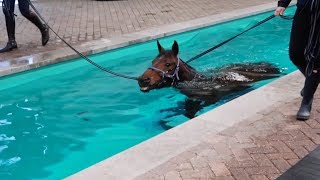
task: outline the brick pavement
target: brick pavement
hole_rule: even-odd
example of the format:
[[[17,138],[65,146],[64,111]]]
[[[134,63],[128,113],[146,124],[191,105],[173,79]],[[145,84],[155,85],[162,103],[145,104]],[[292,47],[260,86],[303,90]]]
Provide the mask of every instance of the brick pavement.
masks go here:
[[[265,112],[262,112],[260,118],[250,118],[250,120],[240,123],[212,137],[207,137],[205,141],[173,158],[163,164],[136,178],[137,180],[150,179],[173,180],[184,179],[182,180],[191,179],[231,179],[237,179],[241,180],[250,179],[254,180],[275,179],[317,147],[320,143],[320,102],[319,91],[316,96],[317,98],[314,103],[312,118],[306,122],[296,121],[294,116],[300,104],[300,98],[294,100],[290,102],[283,102],[282,104],[269,109]]]
[[[118,36],[124,34],[140,31],[152,27],[161,27],[161,25],[181,22],[240,8],[272,2],[271,0],[177,0],[132,0],[110,1],[80,0],[37,0],[34,4],[57,33],[66,39],[70,43],[75,45],[97,39]],[[40,35],[36,27],[32,25],[29,21],[22,17],[17,7],[15,13],[18,15],[16,22],[16,39],[20,48],[13,52],[0,55],[0,60],[7,59],[39,53],[55,49],[64,45],[61,41],[52,35],[48,44],[45,48],[41,46]],[[0,47],[4,46],[7,40],[5,27],[4,16],[0,11]]]

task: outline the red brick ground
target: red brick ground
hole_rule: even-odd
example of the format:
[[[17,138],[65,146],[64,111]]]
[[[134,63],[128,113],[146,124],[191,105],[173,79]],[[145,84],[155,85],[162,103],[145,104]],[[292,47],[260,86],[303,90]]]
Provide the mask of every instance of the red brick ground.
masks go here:
[[[137,178],[138,179],[164,179],[168,180],[173,179],[237,179],[241,180],[250,179],[254,180],[275,179],[287,170],[314,149],[320,144],[320,121],[319,114],[320,110],[319,97],[314,103],[312,118],[305,122],[295,120],[295,114],[300,102],[300,98],[288,103],[282,103],[281,106],[274,107],[263,113],[255,118],[251,118],[212,137],[207,137],[204,142],[173,158],[160,166]],[[317,98],[320,93],[318,91]]]

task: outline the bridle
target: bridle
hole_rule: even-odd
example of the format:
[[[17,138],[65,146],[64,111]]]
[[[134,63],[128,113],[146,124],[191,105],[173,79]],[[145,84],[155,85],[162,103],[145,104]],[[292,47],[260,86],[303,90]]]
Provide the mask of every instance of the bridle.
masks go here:
[[[166,82],[165,78],[173,79],[172,80],[172,85],[175,81],[176,80],[180,80],[180,78],[178,74],[179,74],[180,66],[180,59],[177,55],[177,64],[176,66],[173,74],[167,74],[172,70],[164,71],[158,68],[152,66],[147,69],[150,69],[160,72],[162,76],[162,80],[163,80],[160,84],[164,83],[165,82]]]

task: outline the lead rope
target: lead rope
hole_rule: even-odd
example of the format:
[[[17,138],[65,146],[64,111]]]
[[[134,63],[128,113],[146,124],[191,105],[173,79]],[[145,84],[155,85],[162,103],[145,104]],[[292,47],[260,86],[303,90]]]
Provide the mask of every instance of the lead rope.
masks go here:
[[[94,62],[84,55],[74,48],[67,42],[61,37],[52,29],[41,15],[34,6],[31,2],[30,0],[27,0],[30,5],[35,12],[49,29],[62,41],[70,48],[74,51],[81,57],[91,64],[100,69],[110,74],[120,77],[128,79],[137,80],[139,79],[137,77],[133,77],[121,74],[110,70]]]

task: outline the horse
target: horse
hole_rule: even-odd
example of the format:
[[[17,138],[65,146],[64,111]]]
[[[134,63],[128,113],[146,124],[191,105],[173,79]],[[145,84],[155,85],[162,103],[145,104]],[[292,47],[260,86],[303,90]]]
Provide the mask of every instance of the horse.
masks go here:
[[[221,67],[212,71],[214,75],[212,76],[208,76],[203,73],[199,72],[179,58],[179,46],[176,40],[174,41],[171,50],[165,50],[157,40],[157,43],[159,53],[152,62],[152,66],[147,69],[142,75],[138,77],[138,83],[142,92],[148,92],[154,89],[159,89],[167,87],[173,87],[180,91],[183,94],[187,96],[185,103],[186,117],[193,118],[198,111],[205,106],[207,106],[215,103],[227,95],[250,88],[254,82],[279,77],[281,73],[280,69],[270,63],[264,62],[253,63],[233,64]]]

